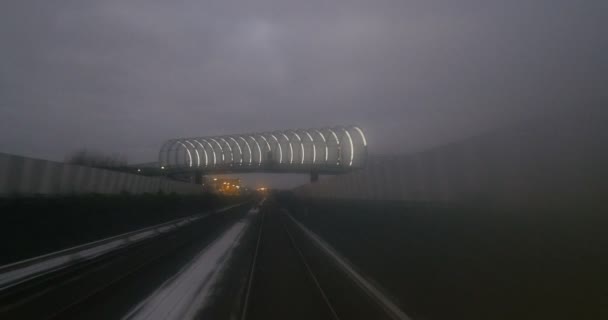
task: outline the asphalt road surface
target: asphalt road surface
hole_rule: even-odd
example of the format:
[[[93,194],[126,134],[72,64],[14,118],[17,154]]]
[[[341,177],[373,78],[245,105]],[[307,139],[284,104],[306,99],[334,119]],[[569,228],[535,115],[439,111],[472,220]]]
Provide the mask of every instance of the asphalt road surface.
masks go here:
[[[29,280],[0,292],[0,319],[9,319],[409,319],[404,314],[390,305],[390,301],[325,248],[283,209],[271,199],[260,204],[248,203],[220,213],[211,214],[192,223],[149,239]]]

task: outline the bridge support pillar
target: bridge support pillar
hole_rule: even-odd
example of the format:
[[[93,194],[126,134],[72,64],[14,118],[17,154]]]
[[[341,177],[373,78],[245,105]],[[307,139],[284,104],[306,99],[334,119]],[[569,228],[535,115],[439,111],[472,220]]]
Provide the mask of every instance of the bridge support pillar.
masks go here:
[[[312,183],[316,183],[319,179],[319,173],[314,171],[310,173],[310,182]]]
[[[196,171],[194,175],[194,183],[198,185],[202,185],[203,183],[203,179],[204,173],[201,171]]]

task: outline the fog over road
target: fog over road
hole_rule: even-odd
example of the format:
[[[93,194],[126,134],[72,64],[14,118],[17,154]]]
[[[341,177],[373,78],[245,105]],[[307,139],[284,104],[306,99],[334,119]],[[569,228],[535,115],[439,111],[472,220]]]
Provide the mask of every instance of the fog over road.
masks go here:
[[[95,151],[125,154],[132,163],[153,161],[162,142],[173,137],[218,135],[295,128],[321,127],[342,124],[360,124],[369,134],[371,153],[416,152],[532,116],[544,116],[562,108],[576,110],[589,107],[606,107],[605,89],[608,46],[604,34],[607,27],[605,0],[475,1],[350,1],[279,1],[273,0],[223,1],[135,1],[109,0],[92,4],[66,0],[52,2],[5,0],[0,6],[0,44],[0,144],[2,152],[62,161],[66,154],[82,148]]]

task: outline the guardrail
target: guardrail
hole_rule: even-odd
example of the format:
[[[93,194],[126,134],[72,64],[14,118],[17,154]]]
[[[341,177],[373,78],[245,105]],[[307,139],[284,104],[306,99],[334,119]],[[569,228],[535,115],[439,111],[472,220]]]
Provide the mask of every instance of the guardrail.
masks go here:
[[[0,291],[3,291],[27,281],[71,266],[77,263],[93,259],[100,256],[132,245],[168,232],[170,232],[204,218],[214,213],[220,213],[246,204],[249,202],[243,202],[216,210],[173,220],[149,227],[84,244],[28,259],[1,266],[0,267]]]

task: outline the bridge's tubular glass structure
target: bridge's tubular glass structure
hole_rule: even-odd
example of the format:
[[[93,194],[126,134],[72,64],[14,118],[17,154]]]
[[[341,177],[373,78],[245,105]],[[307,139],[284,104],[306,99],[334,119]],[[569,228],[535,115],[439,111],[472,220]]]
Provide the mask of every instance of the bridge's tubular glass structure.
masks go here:
[[[267,168],[289,171],[328,170],[353,169],[363,167],[367,159],[367,140],[361,128],[356,126],[341,126],[329,128],[287,130],[268,132],[206,137],[194,137],[173,139],[169,140],[162,145],[159,155],[159,164],[162,168],[173,169],[190,169],[206,171],[223,170],[253,170]]]

